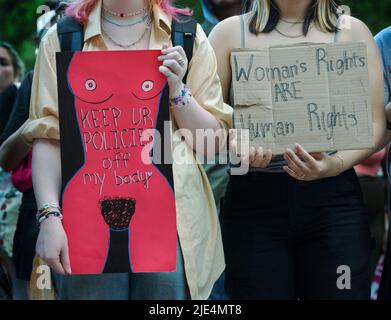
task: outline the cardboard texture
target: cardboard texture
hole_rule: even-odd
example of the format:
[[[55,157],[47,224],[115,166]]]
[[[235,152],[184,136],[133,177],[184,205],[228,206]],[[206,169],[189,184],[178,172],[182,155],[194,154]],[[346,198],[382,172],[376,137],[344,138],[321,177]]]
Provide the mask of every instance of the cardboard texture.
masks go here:
[[[371,148],[373,144],[372,106],[370,100],[366,45],[363,41],[354,43],[302,44],[286,46],[277,46],[262,50],[234,50],[231,55],[232,79],[234,94],[234,124],[237,129],[248,129],[247,133],[239,130],[238,137],[243,142],[248,138],[250,146],[269,148],[277,155],[284,153],[287,148],[291,148],[298,142],[309,152]]]
[[[177,235],[175,198],[172,165],[155,161],[160,148],[171,154],[171,137],[164,132],[164,122],[170,121],[167,79],[158,71],[160,50],[140,51],[61,52],[57,54],[57,66],[62,167],[62,205],[64,218],[63,223],[68,238],[70,261],[73,274],[88,274],[138,272],[167,272],[176,270]],[[161,137],[160,141],[155,139],[158,131]]]

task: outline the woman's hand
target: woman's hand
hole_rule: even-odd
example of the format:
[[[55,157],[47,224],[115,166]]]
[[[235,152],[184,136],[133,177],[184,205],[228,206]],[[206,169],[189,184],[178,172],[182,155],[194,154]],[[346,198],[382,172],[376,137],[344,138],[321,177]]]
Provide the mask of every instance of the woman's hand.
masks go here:
[[[246,165],[250,165],[251,167],[266,168],[270,163],[272,159],[273,155],[272,150],[265,150],[261,147],[255,148],[256,147],[245,148],[245,150],[238,150],[237,137],[236,130],[230,130],[229,141],[229,146],[231,153],[237,157],[239,157],[241,162]]]
[[[39,257],[43,260],[57,273],[61,275],[71,274],[70,262],[69,258],[68,249],[68,243],[67,238],[60,219],[56,217],[51,216],[41,223],[39,235],[37,241],[36,248],[36,252]]]
[[[284,159],[287,161],[288,165],[283,168],[291,177],[304,181],[310,181],[329,177],[336,176],[344,170],[343,160],[339,157],[331,156],[325,153],[308,153],[300,144],[295,144],[296,153],[289,148],[284,155]]]
[[[187,71],[188,61],[184,49],[180,46],[170,48],[165,45],[162,50],[162,55],[158,59],[164,63],[159,67],[159,71],[167,77],[170,90],[170,99],[180,95],[183,83],[183,79]]]

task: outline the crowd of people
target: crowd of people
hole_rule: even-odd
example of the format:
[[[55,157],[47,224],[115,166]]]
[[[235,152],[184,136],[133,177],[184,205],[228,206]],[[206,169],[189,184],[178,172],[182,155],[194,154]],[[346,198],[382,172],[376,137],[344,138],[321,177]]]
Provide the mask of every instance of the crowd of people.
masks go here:
[[[77,0],[73,1],[45,1],[51,10],[40,17],[37,23],[37,58],[34,70],[25,71],[23,63],[11,44],[0,41],[0,298],[22,300],[40,296],[36,281],[38,265],[47,265],[52,269],[53,296],[57,299],[209,299],[213,300],[232,299],[391,299],[391,248],[388,233],[388,145],[391,139],[391,27],[374,36],[363,22],[353,17],[344,17],[350,27],[341,26],[337,0],[200,0],[204,21],[196,30],[191,61],[180,46],[170,47],[172,21],[193,15],[191,10],[177,8],[168,0]],[[203,153],[185,140],[181,141],[195,164],[173,164],[178,240],[176,272],[142,273],[105,273],[97,275],[73,275],[69,258],[67,236],[63,228],[60,203],[61,185],[61,158],[56,64],[55,53],[61,51],[56,23],[66,15],[84,27],[83,51],[162,49],[160,72],[167,78],[173,129],[224,131],[226,135],[233,127],[233,95],[230,55],[234,49],[261,49],[269,46],[305,42],[319,43],[364,41],[367,45],[370,95],[373,112],[374,147],[362,150],[339,150],[322,153],[309,153],[299,144],[295,144],[281,156],[274,156],[272,150],[251,148],[238,154],[236,137],[230,136],[227,147],[250,166],[246,175],[230,175],[230,164],[219,163],[217,147],[214,163],[200,164],[194,154]],[[339,266],[349,266],[351,287],[342,289],[337,285]]]

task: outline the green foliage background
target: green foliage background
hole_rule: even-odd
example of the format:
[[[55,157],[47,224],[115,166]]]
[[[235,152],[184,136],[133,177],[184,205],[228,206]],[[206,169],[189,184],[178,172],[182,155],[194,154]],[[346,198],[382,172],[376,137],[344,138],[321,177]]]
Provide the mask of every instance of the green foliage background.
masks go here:
[[[0,41],[3,40],[10,42],[17,48],[26,64],[28,69],[32,68],[35,60],[34,54],[35,46],[34,41],[36,20],[38,16],[37,12],[37,8],[43,4],[44,0],[0,0]],[[342,2],[351,8],[352,15],[357,17],[364,21],[370,27],[371,31],[375,34],[385,27],[391,25],[391,0],[347,0]],[[202,15],[200,5],[198,0],[177,0],[176,3],[180,6],[186,6],[194,9],[195,17],[202,22]]]

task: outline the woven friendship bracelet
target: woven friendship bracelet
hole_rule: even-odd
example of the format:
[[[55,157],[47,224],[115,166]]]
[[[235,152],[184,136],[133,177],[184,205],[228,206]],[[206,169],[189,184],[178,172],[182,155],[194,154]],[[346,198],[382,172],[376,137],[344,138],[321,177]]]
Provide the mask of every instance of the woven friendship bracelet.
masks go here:
[[[61,219],[62,221],[62,211],[58,204],[54,203],[46,203],[37,211],[36,218],[38,225],[40,225],[43,221],[47,219],[52,215]]]
[[[40,225],[40,224],[51,216],[53,216],[57,217],[61,220],[63,220],[63,216],[61,212],[57,211],[51,211],[43,214],[39,214],[38,212],[36,219],[37,217],[37,223],[39,227]]]

